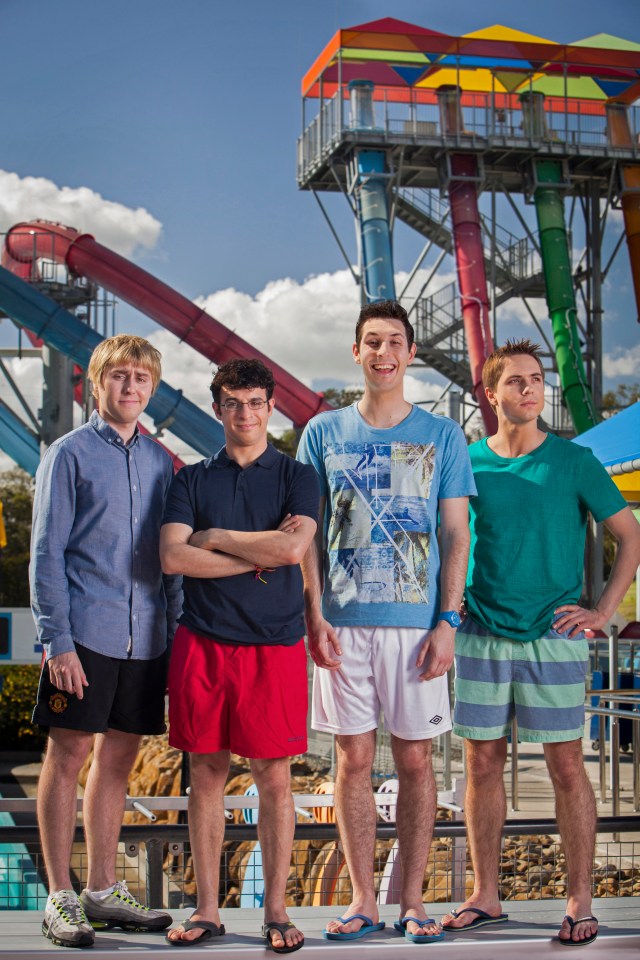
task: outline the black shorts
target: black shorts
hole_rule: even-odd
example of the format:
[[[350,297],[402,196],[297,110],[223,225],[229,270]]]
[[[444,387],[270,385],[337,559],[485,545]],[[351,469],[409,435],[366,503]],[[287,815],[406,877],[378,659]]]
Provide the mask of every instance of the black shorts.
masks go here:
[[[165,694],[168,657],[166,652],[153,660],[126,660],[113,658],[93,651],[79,644],[74,644],[88,681],[82,700],[54,686],[50,680],[48,663],[44,662],[40,678],[36,706],[32,718],[33,722],[44,728],[57,727],[94,733],[104,733],[109,729],[140,735],[156,735],[165,732]]]

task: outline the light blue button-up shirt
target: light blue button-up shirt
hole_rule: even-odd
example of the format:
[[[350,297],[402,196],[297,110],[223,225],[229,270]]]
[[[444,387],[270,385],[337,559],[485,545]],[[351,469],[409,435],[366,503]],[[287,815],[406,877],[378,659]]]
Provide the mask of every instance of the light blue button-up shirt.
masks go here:
[[[172,638],[181,607],[181,578],[162,576],[158,547],[165,500],[174,473],[170,457],[156,442],[136,432],[128,445],[95,411],[87,423],[51,444],[36,473],[30,568],[32,609],[40,640],[48,658],[74,650],[74,642],[116,659],[151,659],[161,655]]]

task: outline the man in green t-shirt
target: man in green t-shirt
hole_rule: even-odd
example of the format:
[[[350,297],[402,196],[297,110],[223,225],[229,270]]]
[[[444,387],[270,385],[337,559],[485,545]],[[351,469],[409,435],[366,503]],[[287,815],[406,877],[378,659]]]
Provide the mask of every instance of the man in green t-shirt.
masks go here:
[[[591,875],[596,833],[596,800],[582,760],[582,743],[588,647],[583,630],[600,628],[612,618],[640,563],[640,527],[607,472],[588,449],[546,433],[537,426],[544,403],[544,376],[537,345],[524,340],[508,343],[490,355],[483,368],[483,386],[498,418],[498,433],[469,447],[478,494],[470,503],[472,541],[465,597],[468,615],[456,637],[456,664],[454,732],[465,738],[468,780],[465,802],[466,823],[474,870],[474,891],[464,904],[443,919],[444,929],[462,929],[504,922],[509,918],[501,911],[498,886],[501,834],[507,810],[503,774],[512,719],[517,718],[519,740],[544,743],[544,755],[555,792],[557,818],[568,870],[567,909],[557,938],[562,945],[584,945],[597,937],[598,922],[591,914]],[[592,610],[580,606],[587,514],[605,523],[619,544],[608,584]]]

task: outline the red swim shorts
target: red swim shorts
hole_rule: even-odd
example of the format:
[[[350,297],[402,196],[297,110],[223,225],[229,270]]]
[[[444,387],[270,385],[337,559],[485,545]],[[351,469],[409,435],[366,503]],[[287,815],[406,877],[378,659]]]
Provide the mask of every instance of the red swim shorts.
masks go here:
[[[276,645],[230,645],[211,640],[180,625],[175,633],[169,669],[169,742],[174,748],[193,753],[212,753],[228,750],[246,758],[269,759],[301,754],[307,750],[307,723],[308,689],[305,645],[302,640],[292,646]]]

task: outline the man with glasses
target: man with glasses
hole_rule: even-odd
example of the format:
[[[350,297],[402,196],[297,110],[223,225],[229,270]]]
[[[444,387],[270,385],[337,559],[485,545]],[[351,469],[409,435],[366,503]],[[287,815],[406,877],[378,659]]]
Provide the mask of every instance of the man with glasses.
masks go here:
[[[295,820],[290,784],[290,757],[306,751],[307,684],[301,571],[299,566],[316,530],[319,494],[315,471],[278,452],[267,440],[267,426],[273,410],[274,376],[259,360],[236,360],[220,365],[211,385],[214,411],[224,426],[225,447],[212,457],[178,472],[170,493],[161,534],[161,556],[164,571],[184,575],[184,608],[174,643],[169,674],[170,744],[190,754],[191,786],[189,801],[190,840],[198,891],[197,907],[192,916],[168,934],[168,943],[179,947],[223,935],[218,908],[219,864],[224,832],[224,791],[232,752],[248,758],[260,798],[259,832],[265,881],[263,937],[275,952],[291,952],[303,946],[304,937],[289,920],[284,906]]]

